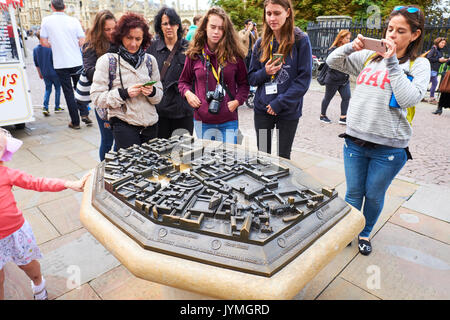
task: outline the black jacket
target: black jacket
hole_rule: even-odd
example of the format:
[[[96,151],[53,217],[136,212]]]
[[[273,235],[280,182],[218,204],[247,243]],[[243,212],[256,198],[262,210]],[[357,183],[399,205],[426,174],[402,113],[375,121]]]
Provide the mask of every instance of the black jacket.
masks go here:
[[[432,71],[438,71],[440,67],[441,63],[440,61],[439,63],[439,59],[443,57],[441,50],[434,45],[433,46],[430,51],[426,56],[426,57],[430,62]]]
[[[349,79],[349,75],[340,71],[333,69],[329,68],[325,78],[325,84],[328,85],[342,85],[347,83]],[[328,56],[338,47],[333,47],[328,50],[327,55]]]
[[[178,89],[178,81],[183,70],[186,57],[184,53],[188,46],[189,42],[185,39],[181,39],[181,43],[173,58],[171,63],[162,82],[163,86],[163,97],[160,103],[156,106],[158,114],[161,117],[175,119],[183,118],[189,116],[193,116],[193,109],[181,95]],[[153,40],[147,52],[155,57],[158,63],[158,67],[160,72],[162,71],[164,62],[170,54],[170,50],[167,48],[163,39]]]
[[[85,43],[82,47],[83,66],[85,70],[87,79],[92,82],[95,70],[96,63],[98,59],[96,52],[93,48],[90,48],[86,50],[88,43]]]

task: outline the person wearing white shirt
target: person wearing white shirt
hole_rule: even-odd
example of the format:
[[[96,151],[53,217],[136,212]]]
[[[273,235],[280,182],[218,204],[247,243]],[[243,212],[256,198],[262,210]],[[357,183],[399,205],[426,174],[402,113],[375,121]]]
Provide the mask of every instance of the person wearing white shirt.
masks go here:
[[[63,0],[51,0],[51,7],[54,12],[51,16],[45,17],[42,21],[40,33],[41,37],[40,41],[41,45],[52,48],[54,68],[58,75],[68,107],[71,121],[68,126],[73,129],[80,129],[80,115],[82,120],[88,126],[92,125],[92,121],[88,118],[89,112],[87,106],[76,103],[73,90],[77,83],[81,73],[83,62],[80,47],[84,44],[85,35],[80,23],[76,18],[68,16],[64,13],[65,7]]]

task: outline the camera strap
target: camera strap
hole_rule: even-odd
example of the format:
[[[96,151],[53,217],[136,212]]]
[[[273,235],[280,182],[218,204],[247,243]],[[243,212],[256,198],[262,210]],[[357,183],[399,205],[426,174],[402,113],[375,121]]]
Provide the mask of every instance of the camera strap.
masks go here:
[[[201,58],[202,63],[204,63],[206,67],[206,92],[208,92],[208,76],[210,67],[213,74],[216,79],[218,84],[222,86],[231,99],[230,101],[236,100],[229,90],[227,85],[224,82],[222,69],[219,63],[218,73],[216,73],[216,71],[214,67],[210,61],[209,57],[205,52],[203,48],[202,50],[202,55],[200,55],[200,60]]]

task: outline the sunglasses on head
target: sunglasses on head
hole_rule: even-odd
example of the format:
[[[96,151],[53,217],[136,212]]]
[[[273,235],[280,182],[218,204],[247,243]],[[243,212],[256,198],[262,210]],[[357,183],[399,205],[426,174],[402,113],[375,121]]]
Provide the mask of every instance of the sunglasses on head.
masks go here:
[[[418,12],[420,11],[419,8],[407,6],[396,6],[395,8],[394,6],[393,12],[395,11],[399,11],[403,9],[406,9],[407,12],[412,13],[418,13],[418,16],[419,14]]]

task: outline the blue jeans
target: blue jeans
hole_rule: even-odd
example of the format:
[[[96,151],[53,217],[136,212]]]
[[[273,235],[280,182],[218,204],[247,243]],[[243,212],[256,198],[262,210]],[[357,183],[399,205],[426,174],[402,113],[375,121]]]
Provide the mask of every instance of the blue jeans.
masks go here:
[[[44,108],[48,109],[50,97],[52,90],[52,84],[55,88],[55,108],[60,107],[61,86],[58,75],[53,77],[44,77],[45,87],[45,92],[43,106],[44,104]]]
[[[224,123],[218,124],[207,124],[200,121],[194,120],[194,127],[196,134],[199,139],[214,140],[218,140],[223,142],[237,144],[238,124],[237,120],[233,121],[229,121]]]
[[[430,93],[430,98],[433,98],[438,84],[438,72],[436,71],[431,71],[430,81],[432,85],[431,84]]]
[[[322,101],[321,108],[321,115],[325,115],[330,102],[338,90],[341,97],[341,116],[346,116],[351,96],[350,82],[348,81],[345,85],[340,85],[326,84],[326,89],[324,97]]]
[[[99,155],[100,161],[103,161],[105,157],[105,154],[111,150],[114,140],[114,139],[111,127],[108,121],[102,120],[98,115],[94,107],[94,113],[95,113],[100,132],[101,136],[101,139],[99,151]]]
[[[356,144],[349,139],[345,139],[343,150],[345,171],[347,188],[345,199],[344,200],[360,211],[364,200],[363,214],[366,220],[365,227],[359,236],[368,238],[383,208],[385,196],[387,190],[394,178],[407,161],[407,155],[405,149],[396,148],[385,146],[379,146],[375,148],[362,147]]]

